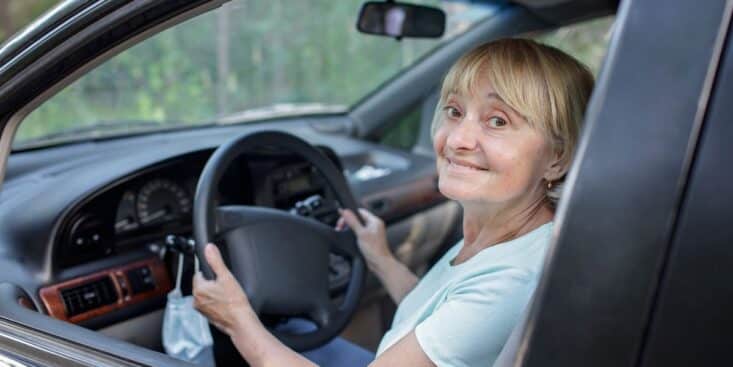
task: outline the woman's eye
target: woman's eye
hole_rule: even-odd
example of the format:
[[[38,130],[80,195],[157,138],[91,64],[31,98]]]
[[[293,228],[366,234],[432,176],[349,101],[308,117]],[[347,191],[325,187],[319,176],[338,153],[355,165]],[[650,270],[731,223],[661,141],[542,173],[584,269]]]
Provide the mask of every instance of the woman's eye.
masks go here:
[[[461,115],[460,111],[454,107],[450,106],[448,106],[444,108],[444,109],[449,117],[452,118],[459,118]]]
[[[507,123],[505,120],[499,117],[491,117],[488,121],[488,125],[493,128],[496,128],[503,127],[508,124]]]

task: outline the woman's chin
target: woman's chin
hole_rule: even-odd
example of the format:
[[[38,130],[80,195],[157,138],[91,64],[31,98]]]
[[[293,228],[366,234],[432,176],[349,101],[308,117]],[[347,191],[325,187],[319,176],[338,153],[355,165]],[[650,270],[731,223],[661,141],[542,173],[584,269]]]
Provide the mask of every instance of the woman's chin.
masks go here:
[[[477,190],[474,188],[467,187],[464,182],[454,182],[453,180],[441,178],[439,179],[438,188],[441,194],[450,199],[461,202],[462,201],[471,201],[476,199]]]

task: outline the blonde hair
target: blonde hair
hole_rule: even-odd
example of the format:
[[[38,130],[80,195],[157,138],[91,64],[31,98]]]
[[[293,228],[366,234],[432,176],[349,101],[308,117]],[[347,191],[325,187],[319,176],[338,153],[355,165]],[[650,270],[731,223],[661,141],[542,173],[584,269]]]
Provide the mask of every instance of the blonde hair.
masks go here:
[[[556,48],[525,39],[501,39],[484,44],[463,55],[449,70],[443,82],[439,101],[437,105],[431,129],[434,136],[442,121],[442,110],[450,93],[470,93],[475,91],[479,80],[489,80],[497,94],[512,108],[524,117],[531,126],[540,130],[548,140],[554,152],[560,155],[560,164],[568,167],[574,155],[584,112],[594,84],[594,78],[589,69],[571,56]],[[553,205],[559,198],[564,175],[552,183],[553,187],[547,191],[547,197]]]

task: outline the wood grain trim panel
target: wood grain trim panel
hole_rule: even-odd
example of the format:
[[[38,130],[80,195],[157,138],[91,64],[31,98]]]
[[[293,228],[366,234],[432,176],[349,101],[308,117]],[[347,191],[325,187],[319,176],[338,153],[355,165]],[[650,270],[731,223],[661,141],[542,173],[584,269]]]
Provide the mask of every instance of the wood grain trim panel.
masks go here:
[[[437,174],[429,177],[425,177],[407,184],[364,196],[360,204],[385,220],[396,218],[410,214],[417,208],[430,206],[447,200],[437,189]]]
[[[164,263],[158,257],[153,257],[80,277],[42,288],[39,290],[40,297],[50,316],[68,322],[77,323],[121,309],[127,306],[166,295],[173,287]],[[94,309],[69,317],[63,300],[61,296],[61,290],[101,279],[107,277],[111,279],[118,297],[117,302]],[[155,288],[151,290],[131,295],[129,289],[131,284],[125,273],[129,270],[146,265],[149,267],[154,278]]]

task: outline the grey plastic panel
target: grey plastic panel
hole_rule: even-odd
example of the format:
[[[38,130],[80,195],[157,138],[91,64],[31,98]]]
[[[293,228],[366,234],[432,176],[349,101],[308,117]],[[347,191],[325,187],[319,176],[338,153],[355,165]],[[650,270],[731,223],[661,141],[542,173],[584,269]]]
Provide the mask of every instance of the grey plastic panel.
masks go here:
[[[726,53],[722,60],[717,82],[708,112],[708,118],[704,123],[685,197],[664,275],[641,365],[646,367],[659,366],[720,366],[733,364],[731,353],[733,345],[733,290],[730,273],[733,268],[733,252],[731,248],[733,237],[733,227],[730,222],[733,217],[733,172],[730,158],[733,157],[733,125],[731,121],[733,114],[733,43],[729,33]]]
[[[515,366],[632,366],[636,364],[663,262],[665,257],[685,178],[696,118],[700,112],[699,104],[704,93],[724,11],[724,1],[706,1],[704,5],[684,0],[633,0],[624,2],[617,16],[617,28],[610,45],[609,53],[588,111],[579,153],[571,171],[565,200],[560,206],[555,238],[522,341]]]

